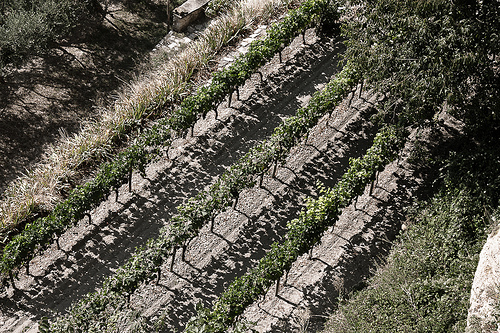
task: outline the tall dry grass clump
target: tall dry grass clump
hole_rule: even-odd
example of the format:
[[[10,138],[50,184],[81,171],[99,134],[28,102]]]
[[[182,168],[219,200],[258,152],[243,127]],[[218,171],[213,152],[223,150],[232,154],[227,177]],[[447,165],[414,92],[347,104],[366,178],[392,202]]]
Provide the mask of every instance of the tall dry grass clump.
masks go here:
[[[82,179],[82,165],[108,158],[119,136],[131,131],[141,119],[152,117],[168,116],[165,111],[166,106],[178,100],[189,92],[189,82],[195,72],[204,70],[209,62],[223,46],[228,44],[235,35],[255,25],[267,22],[279,12],[287,8],[293,0],[245,0],[237,3],[232,9],[216,18],[198,39],[180,53],[158,68],[131,83],[118,94],[118,98],[110,108],[103,108],[94,120],[83,123],[80,132],[70,136],[62,132],[58,143],[49,147],[41,161],[24,175],[11,183],[5,191],[0,202],[0,229],[4,230],[15,226],[38,211],[50,211],[63,197],[74,182]]]

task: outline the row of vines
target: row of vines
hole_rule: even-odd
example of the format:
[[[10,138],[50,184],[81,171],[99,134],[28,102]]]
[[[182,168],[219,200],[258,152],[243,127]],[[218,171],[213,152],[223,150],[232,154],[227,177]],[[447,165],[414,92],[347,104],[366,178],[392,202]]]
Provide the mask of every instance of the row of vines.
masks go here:
[[[307,107],[299,109],[295,115],[287,119],[275,129],[273,135],[268,139],[253,147],[249,152],[233,165],[207,190],[200,193],[177,208],[178,214],[172,218],[168,226],[162,229],[158,238],[150,240],[145,248],[138,250],[126,264],[117,270],[116,274],[105,281],[101,290],[89,295],[71,309],[68,317],[59,319],[54,325],[54,330],[58,332],[66,331],[73,327],[85,327],[95,321],[106,321],[106,308],[123,306],[126,298],[138,288],[140,284],[161,276],[160,266],[170,257],[174,260],[177,249],[183,247],[183,253],[188,243],[197,236],[202,227],[209,224],[211,229],[216,216],[230,206],[236,204],[240,192],[244,189],[254,186],[268,170],[286,158],[292,147],[299,143],[320,118],[332,110],[352,89],[356,81],[356,74],[347,66],[323,90],[315,93]]]
[[[297,218],[288,223],[288,232],[283,242],[275,242],[268,253],[260,260],[258,266],[243,276],[234,280],[214,305],[212,310],[199,307],[197,316],[191,319],[186,328],[185,332],[199,332],[203,326],[203,332],[225,332],[243,312],[246,308],[261,296],[265,294],[275,281],[279,284],[279,278],[289,270],[298,257],[306,253],[321,240],[323,233],[337,221],[343,208],[349,205],[353,199],[362,194],[367,184],[376,180],[376,173],[382,170],[390,162],[396,158],[404,143],[403,132],[395,127],[386,127],[377,134],[371,147],[362,158],[351,159],[349,169],[332,189],[326,189],[320,185],[321,196],[315,200],[310,199]]]
[[[495,126],[498,133],[498,117],[492,110],[498,109],[498,95],[492,92],[498,90],[498,71],[494,70],[498,57],[498,34],[492,32],[499,27],[498,4],[493,2],[452,2],[382,1],[359,2],[365,16],[348,23],[346,57],[370,86],[386,96],[380,117],[387,123],[400,123],[399,127],[388,126],[378,133],[372,146],[362,158],[350,160],[350,168],[331,190],[320,186],[321,194],[318,199],[309,201],[299,216],[288,224],[288,233],[281,242],[276,242],[256,266],[230,285],[210,309],[198,305],[198,314],[188,324],[184,332],[227,332],[245,309],[263,295],[288,272],[297,258],[312,249],[329,227],[335,224],[344,208],[353,201],[388,163],[395,159],[405,142],[406,132],[401,128],[422,124],[442,111],[444,101],[454,108],[449,111],[463,121],[471,132],[485,131],[478,136],[489,136]],[[363,326],[339,325],[340,330],[360,331],[375,327],[392,331],[401,325],[401,308],[396,308],[392,303],[409,303],[407,290],[400,301],[386,295],[384,300],[372,299],[362,320],[366,321]],[[449,331],[452,326],[441,310],[431,309],[436,300],[436,289],[428,291],[429,280],[410,283],[404,275],[404,284],[415,283],[422,304],[411,304],[411,311],[419,315],[408,315],[407,327],[413,328],[419,326],[413,321],[422,319],[422,327],[429,331],[429,325],[436,326],[435,331]],[[446,281],[450,292],[439,291],[438,301],[452,303],[459,285],[450,284],[451,278]],[[373,303],[386,304],[390,311],[374,311]],[[360,317],[355,303],[350,317],[341,321],[347,321]],[[423,268],[421,275],[428,279],[429,269]],[[418,249],[419,255],[426,256],[427,249]],[[379,296],[386,292],[377,287]],[[442,275],[436,274],[436,279],[443,280]],[[395,285],[392,280],[389,289]],[[468,312],[465,308],[458,310]]]
[[[280,278],[289,271],[293,263],[320,241],[325,231],[336,223],[343,208],[351,203],[389,162],[396,158],[405,141],[403,126],[418,125],[432,118],[442,110],[443,100],[456,107],[451,111],[475,132],[479,128],[489,135],[498,121],[493,111],[498,103],[497,94],[491,92],[498,90],[498,71],[494,71],[498,50],[497,33],[486,33],[498,28],[498,5],[491,2],[479,3],[462,2],[458,3],[431,1],[424,3],[416,1],[383,1],[363,2],[366,17],[352,21],[348,34],[348,50],[346,56],[371,87],[386,95],[382,116],[392,120],[386,122],[399,122],[401,127],[386,126],[376,137],[372,146],[361,159],[350,159],[350,168],[333,188],[329,189],[320,186],[321,194],[318,199],[308,201],[307,206],[298,217],[288,224],[288,232],[283,241],[274,243],[268,253],[259,261],[258,265],[243,276],[234,280],[210,309],[199,306],[197,315],[188,323],[185,332],[227,332],[245,309],[268,291],[274,282],[278,285]],[[400,323],[399,312],[383,312],[379,316],[371,307],[362,319],[367,321],[363,327],[373,328],[373,321],[393,324],[392,331]],[[426,298],[418,305],[413,304],[411,311],[428,316],[433,310],[430,303],[435,301],[435,291],[424,290],[419,296]],[[451,326],[441,312],[436,311],[436,327],[448,332]],[[438,299],[449,301],[457,293],[452,290],[449,296],[440,290]],[[423,317],[423,326],[428,331],[430,321]],[[360,331],[359,326],[344,325],[354,331]],[[358,317],[357,309],[354,304],[352,318]],[[403,299],[394,302],[408,303],[406,292]],[[408,322],[407,327],[418,326],[413,322]],[[393,307],[389,298],[388,309]],[[480,82],[482,89],[477,88]]]
[[[117,191],[120,186],[128,182],[130,186],[132,171],[137,170],[144,175],[146,166],[158,155],[162,147],[167,147],[175,137],[194,125],[196,121],[218,106],[226,96],[231,94],[265,63],[278,53],[313,22],[320,19],[323,12],[334,12],[325,0],[309,0],[297,9],[290,11],[283,21],[272,26],[263,40],[254,41],[249,47],[249,51],[237,59],[230,67],[215,73],[210,84],[199,89],[197,94],[185,99],[169,118],[164,118],[138,138],[130,147],[121,153],[111,162],[103,164],[95,178],[84,185],[75,188],[66,200],[56,206],[50,215],[27,224],[23,232],[13,238],[5,247],[0,262],[0,270],[5,278],[9,275],[13,285],[16,270],[25,264],[29,271],[29,262],[37,252],[44,250],[66,230],[80,220],[86,215],[90,216],[89,212],[107,198],[112,191]]]

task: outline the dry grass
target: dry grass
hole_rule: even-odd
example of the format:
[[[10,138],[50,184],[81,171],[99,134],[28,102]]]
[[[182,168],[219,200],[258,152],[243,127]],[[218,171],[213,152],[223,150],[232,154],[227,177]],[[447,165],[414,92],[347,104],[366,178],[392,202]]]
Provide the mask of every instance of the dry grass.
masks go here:
[[[63,199],[61,193],[70,186],[71,180],[80,179],[79,168],[82,164],[108,156],[113,148],[112,141],[120,135],[130,130],[138,120],[153,115],[160,116],[163,108],[179,97],[188,93],[188,84],[194,72],[205,69],[209,60],[239,32],[258,24],[268,21],[278,12],[286,9],[292,0],[246,0],[240,2],[230,11],[214,20],[197,41],[192,43],[179,54],[163,65],[132,83],[122,90],[112,107],[102,109],[94,121],[84,123],[80,132],[71,136],[62,133],[60,142],[48,148],[41,162],[8,186],[0,203],[0,229],[5,230],[18,224],[38,210],[50,210]]]

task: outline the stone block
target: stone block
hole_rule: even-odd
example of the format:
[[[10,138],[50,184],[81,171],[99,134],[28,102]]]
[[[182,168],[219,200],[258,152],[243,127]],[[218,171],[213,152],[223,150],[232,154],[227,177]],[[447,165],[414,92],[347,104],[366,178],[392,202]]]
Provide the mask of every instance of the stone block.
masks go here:
[[[181,32],[185,30],[189,25],[204,15],[204,9],[210,0],[187,0],[185,3],[173,10],[173,30],[177,32]]]

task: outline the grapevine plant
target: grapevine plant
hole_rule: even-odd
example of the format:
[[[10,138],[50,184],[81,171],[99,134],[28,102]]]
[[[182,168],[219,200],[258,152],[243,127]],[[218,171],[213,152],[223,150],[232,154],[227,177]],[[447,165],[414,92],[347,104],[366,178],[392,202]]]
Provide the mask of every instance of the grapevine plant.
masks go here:
[[[228,94],[232,93],[263,65],[290,43],[295,36],[319,19],[326,6],[332,6],[325,0],[307,0],[298,8],[289,12],[283,21],[273,25],[264,39],[255,41],[250,44],[248,52],[241,56],[228,68],[214,73],[210,84],[199,89],[196,94],[185,99],[169,118],[162,119],[154,126],[137,139],[136,143],[121,153],[111,162],[103,164],[95,178],[83,185],[75,188],[66,200],[56,206],[51,214],[26,225],[24,230],[13,238],[4,248],[0,261],[0,271],[4,278],[9,275],[13,283],[18,268],[24,265],[29,269],[29,263],[36,253],[46,248],[66,230],[86,215],[90,217],[89,211],[99,205],[113,190],[118,191],[119,187],[128,181],[130,185],[132,170],[138,170],[144,175],[146,165],[159,155],[161,147],[168,147],[177,134],[183,132],[194,125],[197,120],[216,108]]]
[[[107,319],[103,314],[107,307],[117,307],[125,304],[124,299],[138,288],[141,283],[150,281],[160,276],[160,268],[167,258],[175,255],[177,249],[183,247],[199,233],[200,229],[214,219],[216,215],[232,204],[242,190],[254,186],[256,182],[256,177],[260,176],[274,164],[283,161],[289,152],[316,123],[324,115],[331,111],[352,89],[357,80],[357,75],[347,64],[342,71],[326,85],[324,89],[314,94],[308,106],[298,110],[295,116],[289,118],[276,128],[269,139],[252,148],[249,152],[227,170],[207,191],[201,192],[186,203],[177,207],[178,215],[174,216],[166,227],[162,228],[158,238],[149,240],[145,247],[135,252],[127,263],[118,269],[114,275],[106,279],[101,290],[88,296],[71,308],[68,315],[58,319],[52,326],[53,332],[66,332],[72,327],[83,327],[88,330],[94,321],[102,321],[104,326]],[[88,311],[97,307],[100,311]]]
[[[233,324],[237,317],[243,313],[245,309],[267,291],[275,281],[279,281],[280,277],[289,270],[298,257],[306,253],[321,240],[323,233],[337,221],[343,208],[349,205],[353,199],[362,194],[367,184],[375,180],[376,173],[382,170],[390,162],[396,158],[404,142],[404,136],[402,131],[395,127],[386,127],[377,134],[371,147],[362,158],[351,159],[348,170],[334,187],[328,190],[320,186],[321,196],[315,200],[309,199],[305,209],[301,211],[299,217],[288,223],[288,231],[283,242],[275,242],[267,254],[260,260],[258,266],[239,278],[235,279],[215,303],[212,310],[198,306],[198,314],[190,320],[184,332],[199,332],[202,328],[204,332],[226,332]]]

